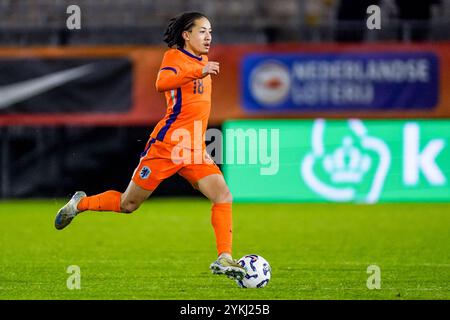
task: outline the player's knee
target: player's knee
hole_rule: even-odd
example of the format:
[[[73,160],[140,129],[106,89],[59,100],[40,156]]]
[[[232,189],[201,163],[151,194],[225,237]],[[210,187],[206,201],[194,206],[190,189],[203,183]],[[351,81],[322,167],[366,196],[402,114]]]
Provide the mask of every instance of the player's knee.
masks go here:
[[[224,198],[225,196],[224,202],[227,203],[231,203],[233,202],[233,198],[231,193],[230,190],[227,189],[226,193],[225,191],[225,195]]]
[[[218,197],[217,197],[216,201],[213,202],[217,203],[232,203],[233,201],[232,195],[229,189],[227,187],[226,189],[219,193]]]
[[[135,202],[131,201],[125,201],[121,203],[121,211],[124,213],[131,213],[138,209],[139,208],[139,204]]]

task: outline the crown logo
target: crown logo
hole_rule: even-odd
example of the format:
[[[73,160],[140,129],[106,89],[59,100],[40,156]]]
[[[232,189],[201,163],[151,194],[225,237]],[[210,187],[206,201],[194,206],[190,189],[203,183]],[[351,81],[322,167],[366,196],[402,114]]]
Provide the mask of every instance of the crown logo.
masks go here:
[[[362,179],[364,175],[369,169],[371,165],[371,159],[368,155],[361,153],[361,151],[353,145],[353,139],[347,135],[343,140],[342,146],[338,148],[331,154],[324,157],[323,163],[324,169],[330,174],[332,182],[339,183],[359,183]]]

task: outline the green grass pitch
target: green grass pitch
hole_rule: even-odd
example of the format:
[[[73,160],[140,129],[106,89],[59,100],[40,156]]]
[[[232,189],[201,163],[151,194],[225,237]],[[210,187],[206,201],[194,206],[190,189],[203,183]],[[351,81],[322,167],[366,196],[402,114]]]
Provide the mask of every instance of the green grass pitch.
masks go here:
[[[273,274],[269,285],[262,289],[240,289],[231,279],[211,274],[208,268],[216,255],[213,229],[210,223],[210,203],[205,199],[150,199],[136,212],[130,215],[110,213],[82,213],[63,231],[54,230],[53,223],[55,214],[65,201],[0,201],[0,299],[252,299],[450,299],[450,204],[390,204],[368,205],[333,204],[234,204],[234,258],[251,253],[260,254],[270,262]],[[381,271],[381,289],[369,290],[366,285],[368,265],[378,265]],[[71,265],[79,265],[81,273],[81,289],[69,290],[66,284],[69,275],[66,269]]]

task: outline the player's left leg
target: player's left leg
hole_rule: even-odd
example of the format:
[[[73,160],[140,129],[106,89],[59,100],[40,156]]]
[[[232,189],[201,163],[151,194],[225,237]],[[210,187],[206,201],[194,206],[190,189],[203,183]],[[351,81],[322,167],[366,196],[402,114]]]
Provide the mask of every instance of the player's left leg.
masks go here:
[[[88,197],[83,191],[76,192],[69,202],[58,211],[55,220],[55,227],[59,230],[64,228],[81,212],[89,210],[92,211],[112,211],[120,213],[130,213],[136,210],[152,193],[163,180],[178,171],[178,166],[173,164],[170,158],[171,153],[170,149],[150,139],[148,143],[137,167],[125,192],[123,193],[113,190],[108,191]]]
[[[122,193],[117,191],[111,190],[95,195],[87,197],[83,197],[80,201],[77,206],[78,213],[89,210],[92,211],[111,211],[119,213],[131,213],[138,209],[141,204],[152,194],[153,190],[147,190],[141,187],[131,180],[125,192]]]
[[[111,211],[121,213],[130,213],[134,211],[151,195],[152,191],[143,189],[132,181],[130,181],[129,185],[124,193],[112,190],[88,197],[83,191],[77,191],[66,205],[61,208],[58,212],[55,219],[55,226],[59,231],[69,225],[75,216],[84,211]]]

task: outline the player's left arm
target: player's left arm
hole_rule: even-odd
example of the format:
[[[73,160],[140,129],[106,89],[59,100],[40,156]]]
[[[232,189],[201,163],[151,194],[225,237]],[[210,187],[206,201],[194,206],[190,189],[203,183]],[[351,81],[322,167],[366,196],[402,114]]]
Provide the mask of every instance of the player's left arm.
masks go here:
[[[178,88],[184,85],[193,80],[197,79],[202,78],[203,72],[203,67],[201,67],[185,70],[177,66],[165,66],[159,71],[156,83],[156,88],[158,92],[162,92],[167,91]]]
[[[185,69],[170,58],[165,58],[163,61],[160,71],[159,71],[156,83],[156,88],[158,92],[162,92],[172,90],[180,87],[184,85],[193,80],[201,79],[209,75],[218,75],[220,70],[219,62],[209,61],[202,68],[201,66],[193,68]]]

